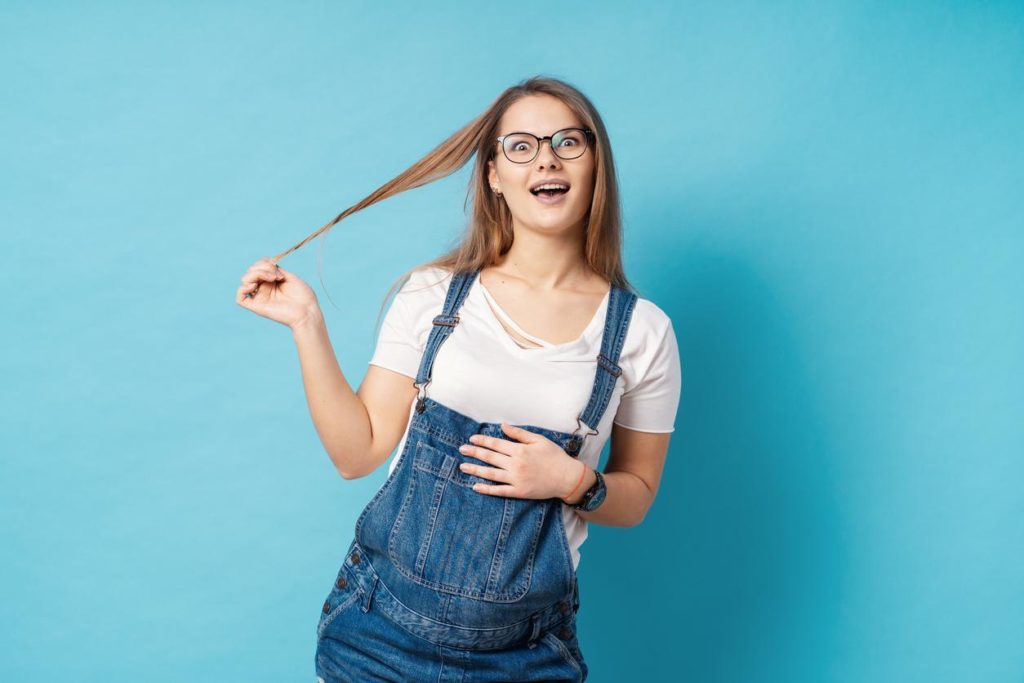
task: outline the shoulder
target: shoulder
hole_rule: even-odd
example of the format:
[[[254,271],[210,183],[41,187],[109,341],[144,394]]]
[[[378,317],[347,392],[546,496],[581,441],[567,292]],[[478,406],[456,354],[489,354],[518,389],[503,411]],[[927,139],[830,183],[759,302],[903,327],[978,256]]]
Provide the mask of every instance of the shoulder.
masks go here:
[[[627,390],[653,374],[659,374],[666,368],[678,363],[679,349],[672,322],[668,314],[650,299],[638,297],[631,316],[629,326],[620,356],[620,364],[626,373]]]
[[[396,298],[401,299],[403,305],[414,308],[429,307],[439,301],[443,301],[453,273],[447,269],[432,266],[418,268],[412,271],[397,293]]]
[[[435,266],[419,267],[412,271],[402,290],[410,289],[418,291],[426,289],[446,288],[452,277],[452,271],[448,269]]]
[[[680,382],[680,351],[671,318],[666,312],[649,299],[638,297],[620,356],[620,365],[623,371],[625,392],[635,401],[639,396],[663,394],[666,387],[676,387],[673,393],[677,395]],[[627,417],[624,424],[641,424],[642,418],[631,415],[632,408],[626,407]]]
[[[641,347],[648,348],[652,345],[657,346],[663,343],[673,335],[672,321],[666,312],[651,300],[638,296],[631,317],[626,341]]]

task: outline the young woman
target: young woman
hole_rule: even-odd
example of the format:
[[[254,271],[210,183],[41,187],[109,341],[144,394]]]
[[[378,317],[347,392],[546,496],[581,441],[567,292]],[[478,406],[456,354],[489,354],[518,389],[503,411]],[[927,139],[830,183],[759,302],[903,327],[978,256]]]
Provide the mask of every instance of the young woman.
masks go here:
[[[300,279],[268,258],[256,262],[243,276],[236,303],[291,328],[297,345],[308,403],[318,433],[339,473],[347,479],[369,475],[394,451],[387,479],[359,516],[353,538],[319,617],[315,666],[319,681],[584,681],[589,672],[575,634],[579,595],[576,574],[588,522],[624,527],[639,524],[655,499],[680,394],[680,361],[672,322],[656,304],[635,294],[623,274],[618,196],[611,150],[603,122],[586,96],[560,80],[536,77],[506,89],[484,113],[404,173],[309,237],[369,204],[450,173],[477,155],[471,183],[472,218],[463,241],[447,255],[413,269],[388,309],[369,369],[355,393],[337,364],[314,292]],[[604,473],[595,470],[610,435],[611,452]]]

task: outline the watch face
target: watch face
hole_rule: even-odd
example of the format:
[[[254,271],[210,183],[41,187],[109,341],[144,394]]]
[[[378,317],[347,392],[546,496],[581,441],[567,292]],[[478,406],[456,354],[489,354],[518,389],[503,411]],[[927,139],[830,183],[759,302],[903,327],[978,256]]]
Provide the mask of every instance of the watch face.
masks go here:
[[[586,493],[580,504],[581,509],[587,511],[591,511],[597,508],[603,501],[606,495],[606,488],[603,476],[595,470],[596,480],[594,485]]]

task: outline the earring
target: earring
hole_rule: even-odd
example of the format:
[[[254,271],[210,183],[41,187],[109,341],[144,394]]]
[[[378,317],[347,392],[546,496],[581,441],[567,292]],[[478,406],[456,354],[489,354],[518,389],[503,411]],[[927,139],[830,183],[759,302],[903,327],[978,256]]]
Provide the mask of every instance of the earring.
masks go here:
[[[500,197],[503,194],[495,187],[491,187],[492,191],[495,192],[496,195]]]

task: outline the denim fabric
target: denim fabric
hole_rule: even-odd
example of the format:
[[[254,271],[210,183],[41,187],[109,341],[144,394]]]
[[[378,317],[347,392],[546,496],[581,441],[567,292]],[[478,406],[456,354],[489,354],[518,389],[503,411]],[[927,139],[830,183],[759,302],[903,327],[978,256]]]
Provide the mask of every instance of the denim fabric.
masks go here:
[[[442,313],[435,317],[416,380],[420,391],[397,466],[359,516],[345,560],[323,608],[317,629],[316,673],[321,681],[585,681],[588,672],[575,634],[579,592],[562,518],[563,501],[509,498],[478,493],[470,487],[486,480],[459,470],[460,463],[476,460],[457,451],[473,433],[506,438],[499,423],[477,421],[425,396],[435,355],[458,323],[458,311],[478,270],[453,275]],[[529,425],[517,425],[547,437],[575,458],[605,410],[621,370],[617,363],[637,296],[613,285],[609,296],[607,317],[590,400],[577,419],[577,429],[571,433]],[[581,435],[584,422],[590,429]]]

